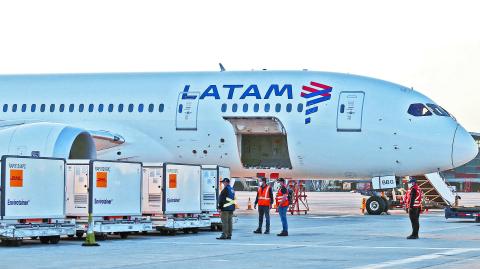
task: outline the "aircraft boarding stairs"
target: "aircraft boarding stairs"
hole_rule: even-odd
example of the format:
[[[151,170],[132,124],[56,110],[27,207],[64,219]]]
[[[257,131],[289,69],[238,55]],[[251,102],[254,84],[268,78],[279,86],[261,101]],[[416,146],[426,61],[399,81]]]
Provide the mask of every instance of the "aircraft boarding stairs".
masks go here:
[[[417,179],[417,183],[424,193],[425,205],[428,208],[444,208],[447,206],[454,206],[456,199],[456,195],[442,177],[439,173],[431,173],[425,175],[415,176],[413,177]]]

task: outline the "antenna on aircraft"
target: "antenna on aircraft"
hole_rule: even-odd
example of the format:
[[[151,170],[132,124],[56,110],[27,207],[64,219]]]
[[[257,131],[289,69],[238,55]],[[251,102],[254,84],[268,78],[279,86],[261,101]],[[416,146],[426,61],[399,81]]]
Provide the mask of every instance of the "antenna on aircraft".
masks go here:
[[[222,72],[226,71],[226,70],[222,64],[223,63],[219,63],[220,71]]]

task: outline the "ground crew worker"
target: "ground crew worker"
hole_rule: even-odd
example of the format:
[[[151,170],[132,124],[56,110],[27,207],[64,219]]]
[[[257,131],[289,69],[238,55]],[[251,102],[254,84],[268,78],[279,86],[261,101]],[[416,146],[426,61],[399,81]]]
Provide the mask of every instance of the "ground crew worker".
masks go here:
[[[219,196],[218,202],[219,200],[218,208],[221,212],[222,230],[222,235],[216,239],[222,240],[225,239],[231,239],[232,233],[232,224],[233,212],[235,209],[235,194],[233,189],[230,185],[230,181],[229,178],[225,178],[221,181],[224,187]]]
[[[406,210],[409,215],[412,227],[412,234],[406,238],[408,239],[418,239],[419,225],[419,219],[423,194],[421,190],[417,184],[415,178],[410,178],[409,183],[409,188],[406,194],[405,202]]]
[[[281,236],[288,236],[288,232],[287,213],[289,205],[288,194],[288,190],[285,181],[285,179],[281,178],[277,181],[281,184],[281,186],[278,191],[276,197],[276,202],[278,210],[282,224],[282,232],[276,235]]]
[[[257,234],[262,234],[263,217],[265,216],[266,224],[266,228],[264,234],[269,234],[270,228],[270,217],[269,212],[271,208],[274,201],[272,188],[267,184],[266,178],[262,177],[260,181],[260,185],[257,191],[257,195],[254,204],[254,208],[256,208],[258,203],[259,222],[257,230],[253,232]]]

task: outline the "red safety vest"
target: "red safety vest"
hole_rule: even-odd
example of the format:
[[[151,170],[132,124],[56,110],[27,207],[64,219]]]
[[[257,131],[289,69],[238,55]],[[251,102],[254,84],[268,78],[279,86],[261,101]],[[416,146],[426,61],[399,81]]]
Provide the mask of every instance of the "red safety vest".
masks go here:
[[[282,188],[281,186],[278,191],[276,197],[276,201],[277,207],[282,207],[289,206],[288,195],[288,188],[286,194],[284,194],[281,192]],[[285,196],[287,198],[282,204],[282,200]]]
[[[417,195],[416,195],[413,207],[416,208],[420,208],[422,203],[423,195],[422,191],[421,190],[418,186],[419,185],[415,185],[407,191],[405,199],[406,208],[410,208],[411,192],[412,189],[416,189],[416,191]]]
[[[270,186],[267,185],[267,186],[263,188],[261,187],[258,188],[258,205],[261,206],[270,206],[270,196],[269,194]]]

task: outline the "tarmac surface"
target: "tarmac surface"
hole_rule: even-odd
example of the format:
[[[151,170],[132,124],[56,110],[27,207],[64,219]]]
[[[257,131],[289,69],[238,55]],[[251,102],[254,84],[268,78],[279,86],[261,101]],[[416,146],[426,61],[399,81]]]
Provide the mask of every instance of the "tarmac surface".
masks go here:
[[[255,194],[236,192],[240,199],[241,210],[237,210],[238,222],[234,225],[233,240],[216,240],[218,232],[203,231],[197,234],[178,234],[174,236],[160,236],[159,234],[133,235],[124,240],[115,235],[106,241],[100,241],[100,247],[81,248],[82,240],[68,239],[63,240],[57,245],[42,245],[38,241],[28,240],[20,247],[0,247],[0,268],[5,269],[16,268],[200,268],[349,268],[480,268],[480,224],[471,221],[445,220],[442,210],[433,211],[421,216],[420,240],[405,240],[410,231],[410,223],[406,214],[401,210],[393,210],[390,215],[371,216],[362,215],[359,208],[362,196],[352,193],[308,193],[311,210],[307,215],[288,215],[290,237],[279,237],[274,234],[280,231],[281,226],[278,214],[272,212],[272,220],[271,235],[258,235],[251,233],[257,226],[256,210],[245,210],[248,197],[255,198]],[[466,204],[480,204],[480,194],[464,194],[462,201]]]

